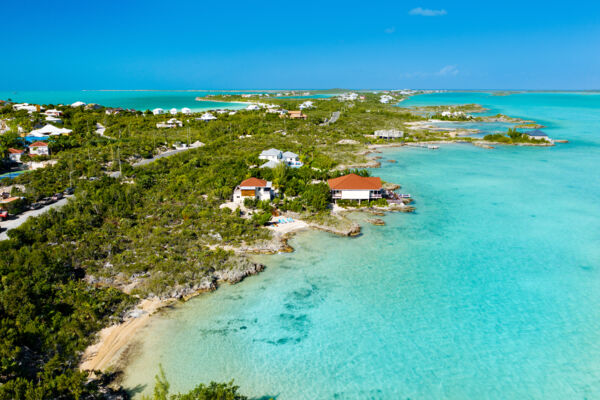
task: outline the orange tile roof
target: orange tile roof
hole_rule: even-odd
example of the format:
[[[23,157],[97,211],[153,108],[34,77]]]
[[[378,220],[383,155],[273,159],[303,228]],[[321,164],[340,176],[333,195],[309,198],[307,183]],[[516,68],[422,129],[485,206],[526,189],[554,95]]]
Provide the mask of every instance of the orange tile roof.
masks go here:
[[[10,149],[9,147],[8,152],[14,154],[19,154],[24,153],[24,150],[17,149],[11,148]]]
[[[266,187],[267,185],[267,181],[260,179],[252,177],[241,182],[240,186],[243,187]]]
[[[349,174],[344,176],[328,180],[329,187],[334,190],[378,190],[382,188],[381,178],[377,177],[362,177],[358,175],[354,174]]]
[[[47,147],[48,145],[47,143],[39,141],[38,141],[30,144],[29,147]]]
[[[2,203],[4,204],[13,202],[19,199],[19,197],[11,197],[4,199],[0,199],[0,203]]]

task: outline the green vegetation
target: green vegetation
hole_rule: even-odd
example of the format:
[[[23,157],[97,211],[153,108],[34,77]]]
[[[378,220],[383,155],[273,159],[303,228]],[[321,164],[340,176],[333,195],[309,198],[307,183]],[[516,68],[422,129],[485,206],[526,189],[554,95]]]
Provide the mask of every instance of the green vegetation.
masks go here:
[[[510,128],[505,135],[501,134],[489,134],[484,136],[484,140],[498,143],[507,144],[529,143],[536,144],[541,144],[547,142],[544,140],[539,140],[530,138],[527,134],[518,131],[514,128]]]
[[[189,392],[185,394],[169,394],[170,386],[161,365],[159,375],[155,375],[155,384],[152,396],[144,396],[141,400],[247,400],[247,397],[238,393],[239,387],[234,385],[232,381],[228,383],[220,383],[212,382],[207,385],[201,384],[197,386]]]
[[[206,123],[187,115],[176,116],[185,123],[183,128],[157,129],[155,125],[172,117],[125,111],[107,116],[104,108],[90,109],[45,105],[63,110],[64,127],[74,130],[70,136],[50,139],[52,165],[1,182],[22,185],[23,190],[12,188],[27,204],[74,186],[76,195],[62,208],[49,211],[8,232],[9,240],[1,242],[0,281],[0,399],[94,398],[110,377],[104,376],[88,382],[87,375],[76,370],[81,352],[90,344],[99,329],[122,318],[127,308],[143,297],[154,296],[170,297],[190,293],[214,279],[215,272],[243,267],[249,261],[227,249],[270,239],[270,231],[262,228],[274,210],[296,212],[309,222],[332,226],[350,223],[331,216],[327,208],[331,200],[326,180],[349,172],[346,167],[367,162],[363,151],[366,144],[383,141],[364,136],[378,129],[403,128],[406,122],[424,120],[423,116],[405,109],[379,103],[379,95],[367,93],[364,101],[342,102],[335,99],[313,99],[316,107],[305,111],[308,120],[292,120],[262,111],[240,111],[233,115],[219,114],[217,120]],[[249,207],[255,209],[252,218],[219,206],[230,200],[235,186],[250,176],[271,180],[280,194],[271,202],[248,202]],[[0,109],[0,119],[8,120],[13,131],[0,137],[0,151],[25,145],[16,133],[17,125],[28,131],[44,120],[39,113],[14,112],[9,103]],[[259,152],[272,147],[299,153],[305,167],[260,169]],[[168,398],[187,399],[244,399],[232,384],[209,384],[187,394]],[[205,145],[138,167],[132,164],[171,149],[175,143],[192,143],[200,141]],[[286,109],[297,109],[303,99],[270,99]],[[419,131],[414,138],[425,140],[439,139],[441,134]],[[336,110],[342,113],[337,122],[326,126],[322,123]],[[106,127],[105,137],[94,133],[97,122]],[[350,138],[356,144],[337,144]],[[168,387],[157,395],[168,396]]]

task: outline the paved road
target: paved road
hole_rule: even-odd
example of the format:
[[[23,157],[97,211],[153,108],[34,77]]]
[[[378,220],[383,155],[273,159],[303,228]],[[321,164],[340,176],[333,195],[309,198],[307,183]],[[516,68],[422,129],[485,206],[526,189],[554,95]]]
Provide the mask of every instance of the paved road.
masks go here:
[[[322,124],[320,125],[329,125],[336,122],[339,118],[341,114],[341,112],[339,111],[335,111],[334,113],[333,111],[331,118],[327,120]]]
[[[106,127],[105,127],[99,123],[97,123],[96,126],[96,134],[109,139],[115,139],[106,135],[105,136]]]
[[[0,228],[2,228],[2,232],[0,232],[0,241],[8,239],[7,231],[18,227],[24,223],[28,218],[40,215],[53,208],[59,208],[66,204],[68,200],[71,196],[64,196],[66,197],[52,204],[36,210],[29,210],[17,216],[13,216],[7,221],[0,222]],[[145,165],[157,160],[158,159],[170,156],[196,147],[187,147],[189,148],[178,149],[167,151],[149,159],[144,159],[131,165],[137,167]],[[108,175],[117,179],[121,174],[117,171]]]
[[[132,164],[132,167],[139,167],[153,162],[161,158],[167,157],[195,148],[199,147],[189,147],[187,148],[177,149],[164,152],[151,158],[147,159],[143,159],[137,162]],[[120,178],[120,171],[110,172],[108,176],[115,178]]]
[[[0,222],[0,228],[2,228],[2,232],[0,232],[0,241],[8,239],[7,231],[18,227],[24,223],[28,218],[40,215],[46,212],[50,209],[59,208],[65,205],[71,196],[66,196],[66,197],[54,203],[36,210],[30,210],[23,213],[17,216],[12,216],[9,220]]]

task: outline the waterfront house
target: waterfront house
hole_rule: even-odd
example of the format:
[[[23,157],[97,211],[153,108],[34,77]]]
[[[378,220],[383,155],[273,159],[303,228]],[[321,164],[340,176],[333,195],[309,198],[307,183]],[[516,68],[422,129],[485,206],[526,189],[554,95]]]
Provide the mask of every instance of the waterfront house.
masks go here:
[[[271,200],[273,197],[273,191],[271,182],[264,180],[252,177],[241,182],[234,190],[233,201],[237,203],[243,203],[246,198],[262,200]]]
[[[218,119],[212,114],[208,112],[205,112],[200,118],[196,118],[204,121],[210,121]]]
[[[10,148],[8,150],[8,157],[10,161],[17,163],[21,163],[21,157],[24,153],[26,151],[18,149]]]
[[[551,142],[551,140],[546,133],[538,129],[531,131],[525,133],[530,139],[539,140],[543,140]]]
[[[176,115],[178,112],[176,108],[171,108],[173,109],[170,109],[169,113],[172,115]]]
[[[159,115],[164,114],[164,110],[161,108],[156,108],[152,110],[152,113],[155,115]]]
[[[389,129],[387,130],[377,130],[374,132],[374,136],[378,138],[385,139],[394,139],[403,138],[405,132],[394,129]]]
[[[30,114],[34,112],[39,112],[42,108],[38,105],[31,105],[28,103],[21,103],[19,104],[14,104],[13,106],[13,110],[17,111],[21,111],[22,110],[26,111]]]
[[[156,126],[158,128],[171,128],[182,127],[182,121],[180,121],[174,118],[172,118],[165,122],[157,123]]]
[[[383,190],[381,180],[379,177],[362,177],[356,174],[350,174],[336,178],[329,179],[328,184],[330,188],[333,201],[341,200],[358,200],[359,204],[363,200],[369,201],[382,198]]]
[[[108,108],[105,110],[105,114],[108,115],[116,115],[125,110],[122,108]]]
[[[183,114],[188,115],[192,113],[192,110],[190,108],[184,107],[184,109],[183,107],[181,111],[182,113]]]
[[[49,151],[48,144],[44,142],[39,141],[35,142],[34,142],[29,145],[29,151],[30,155],[49,155]]]
[[[86,104],[86,103],[79,101],[73,103],[72,102],[71,107],[75,108],[83,106],[87,105]]]
[[[259,105],[255,104],[252,104],[248,105],[246,109],[249,110],[258,110],[260,109]]]
[[[304,119],[304,120],[308,117],[301,111],[290,111],[286,114],[292,119]]]

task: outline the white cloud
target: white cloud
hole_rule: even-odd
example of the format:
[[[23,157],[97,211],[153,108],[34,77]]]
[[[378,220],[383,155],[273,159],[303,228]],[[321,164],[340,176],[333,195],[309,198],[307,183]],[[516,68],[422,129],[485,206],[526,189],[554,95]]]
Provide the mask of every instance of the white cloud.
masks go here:
[[[424,16],[429,17],[442,16],[447,14],[447,11],[444,9],[437,10],[429,9],[424,9],[420,7],[418,7],[409,11],[409,14],[412,15]]]
[[[387,28],[383,31],[387,34],[391,34],[395,32],[396,30],[396,28],[394,27],[390,27],[388,28]]]
[[[456,65],[448,65],[435,72],[413,72],[401,74],[402,77],[409,79],[421,79],[433,77],[450,77],[457,76],[460,72]]]
[[[436,75],[441,76],[454,76],[458,75],[459,71],[455,65],[447,65],[437,72]]]

